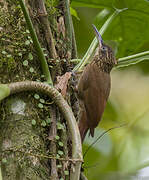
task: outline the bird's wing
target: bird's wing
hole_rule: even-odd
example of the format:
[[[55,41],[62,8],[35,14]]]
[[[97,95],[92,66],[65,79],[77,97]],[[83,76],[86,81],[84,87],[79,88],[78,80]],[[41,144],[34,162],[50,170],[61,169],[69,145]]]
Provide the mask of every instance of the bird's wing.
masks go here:
[[[89,76],[90,72],[89,74],[90,69],[89,66],[91,65],[87,65],[84,70],[82,74],[81,75],[80,79],[79,80],[77,89],[78,91],[78,95],[80,99],[85,99],[83,98],[84,96],[84,92],[87,88],[88,90],[89,84]]]
[[[91,73],[90,72],[90,77],[92,80],[91,82],[90,80],[90,85],[88,89],[84,92],[84,96],[90,98],[85,98],[84,101],[84,105],[86,110],[87,116],[87,122],[90,128],[90,129],[94,129],[98,124],[101,119],[102,115],[104,111],[107,100],[109,95],[110,89],[110,78],[109,74],[105,73],[106,72],[99,71],[97,75],[96,73],[96,69],[93,69]]]

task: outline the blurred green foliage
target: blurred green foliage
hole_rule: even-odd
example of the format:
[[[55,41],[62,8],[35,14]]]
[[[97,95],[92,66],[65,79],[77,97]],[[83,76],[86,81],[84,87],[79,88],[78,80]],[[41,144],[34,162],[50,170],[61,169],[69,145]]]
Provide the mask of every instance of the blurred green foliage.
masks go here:
[[[149,71],[149,61],[143,61],[141,63],[131,66],[114,70],[111,75],[112,79],[112,87],[109,100],[101,122],[98,128],[96,128],[95,137],[93,138],[87,136],[83,148],[84,153],[89,146],[93,142],[106,130],[112,127],[118,126],[122,124],[126,124],[125,126],[112,130],[105,134],[87,153],[84,158],[84,171],[89,180],[126,180],[143,179],[146,175],[146,179],[149,179],[149,169],[147,168],[149,165],[149,120],[149,79],[148,75]],[[80,20],[78,20],[74,17],[73,19],[77,42],[79,55],[81,58],[88,48],[94,36],[94,33],[91,26],[93,23],[100,29],[109,16],[117,9],[119,13],[110,25],[103,36],[104,41],[113,47],[117,58],[131,55],[149,50],[149,0],[77,0],[72,0],[71,6],[77,13]]]

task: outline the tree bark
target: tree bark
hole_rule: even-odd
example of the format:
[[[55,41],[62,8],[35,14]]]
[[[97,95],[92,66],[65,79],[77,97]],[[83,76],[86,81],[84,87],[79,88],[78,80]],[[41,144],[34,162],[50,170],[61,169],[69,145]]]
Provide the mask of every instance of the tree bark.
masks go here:
[[[46,179],[74,179],[72,166],[73,161],[66,160],[72,155],[71,138],[69,134],[66,121],[59,111],[59,110],[47,96],[39,93],[26,93],[22,92],[7,99],[0,104],[0,157],[2,174],[3,180],[10,180],[14,179],[18,180],[27,179],[35,180]],[[0,82],[5,84],[11,82],[29,80],[45,81],[45,78],[42,74],[39,61],[33,46],[32,41],[25,22],[21,9],[17,7],[16,1],[3,0],[0,13],[3,17],[3,20],[0,35],[2,39],[1,48],[2,55],[0,55]],[[60,76],[71,69],[73,65],[69,61],[72,57],[76,57],[76,51],[73,32],[68,25],[66,21],[71,18],[66,17],[65,11],[69,9],[65,9],[65,1],[60,1],[56,7],[51,6],[46,0],[47,10],[42,0],[25,0],[27,6],[38,37],[46,55],[52,75],[52,78],[55,83],[57,75]],[[66,98],[70,104],[75,104],[72,101],[74,93],[70,87],[66,93]]]

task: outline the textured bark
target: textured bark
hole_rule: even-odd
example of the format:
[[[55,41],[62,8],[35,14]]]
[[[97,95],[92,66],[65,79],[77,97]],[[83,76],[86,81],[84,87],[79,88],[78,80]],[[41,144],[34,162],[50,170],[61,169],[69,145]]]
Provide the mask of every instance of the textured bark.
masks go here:
[[[33,98],[33,93],[29,95],[28,93],[20,93],[20,94],[12,96],[1,103],[0,108],[0,156],[3,180],[18,180],[29,179],[33,180],[48,179],[50,170],[48,163],[48,159],[42,157],[47,153],[47,148],[45,142],[45,130],[42,126],[41,123],[44,118],[43,111],[42,109],[38,108],[38,101]],[[33,80],[40,79],[41,72],[39,66],[38,60],[34,51],[32,44],[29,40],[30,33],[26,32],[27,28],[23,16],[22,12],[16,8],[16,1],[9,1],[3,0],[1,3],[0,13],[2,18],[0,36],[1,40],[1,51],[5,51],[6,53],[0,55],[0,62],[1,66],[0,75],[0,82],[5,83],[17,81],[21,81],[27,79]],[[28,61],[28,66],[23,66],[23,61],[27,59]],[[30,60],[28,57],[30,52],[34,59]],[[36,126],[32,125],[32,120],[36,120]],[[34,70],[34,73],[29,72],[31,66]]]
[[[33,98],[35,93],[22,92],[7,99],[0,104],[0,160],[2,171],[3,180],[24,180],[28,179],[35,180],[52,179],[69,178],[69,173],[73,176],[71,164],[75,162],[66,160],[72,155],[71,141],[68,135],[67,124],[58,109],[54,106],[52,100],[39,93],[40,99]],[[42,75],[39,61],[31,41],[30,35],[27,29],[26,24],[21,11],[17,6],[16,1],[2,0],[2,8],[0,9],[0,13],[3,17],[3,21],[1,24],[0,38],[2,38],[1,47],[1,52],[5,52],[0,55],[0,82],[5,84],[11,82],[29,80],[34,80],[46,81]],[[61,75],[72,68],[69,59],[72,57],[69,45],[62,43],[67,39],[65,25],[63,7],[59,4],[56,10],[58,13],[53,14],[42,5],[43,1],[39,0],[25,0],[26,4],[33,22],[36,32],[41,43],[45,50],[50,67],[52,67],[52,77],[54,81],[57,75]],[[66,97],[71,104],[70,92],[66,92]],[[63,152],[58,160],[57,158],[58,150]],[[42,103],[43,108],[39,105],[42,98],[46,101]],[[60,137],[59,141],[55,139],[56,133]],[[52,119],[50,123],[45,122],[48,118]],[[57,121],[61,126],[57,128]],[[33,71],[29,70],[33,67]],[[71,87],[66,91],[70,91]],[[48,158],[51,156],[56,158]],[[25,63],[26,59],[28,63]]]
[[[49,172],[47,161],[46,159],[42,158],[41,154],[46,154],[46,147],[43,138],[42,129],[40,129],[40,119],[37,114],[34,105],[30,102],[29,104],[29,99],[26,93],[23,93],[18,96],[14,96],[8,99],[6,103],[3,103],[1,107],[3,110],[3,120],[1,123],[1,128],[0,135],[1,139],[0,143],[2,159],[6,159],[7,161],[6,163],[2,163],[2,171],[3,179],[11,180],[14,179],[18,180],[19,179],[47,179]],[[33,117],[39,125],[35,129],[32,125],[32,121]],[[35,156],[39,154],[39,157]]]

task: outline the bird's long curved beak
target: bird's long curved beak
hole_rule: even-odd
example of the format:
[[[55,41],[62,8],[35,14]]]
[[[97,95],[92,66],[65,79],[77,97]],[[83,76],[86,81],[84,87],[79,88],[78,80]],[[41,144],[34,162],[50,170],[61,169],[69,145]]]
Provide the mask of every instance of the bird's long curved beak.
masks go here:
[[[95,32],[96,37],[99,43],[99,44],[100,49],[103,45],[103,41],[101,36],[99,32],[94,24],[92,24],[93,28]]]

